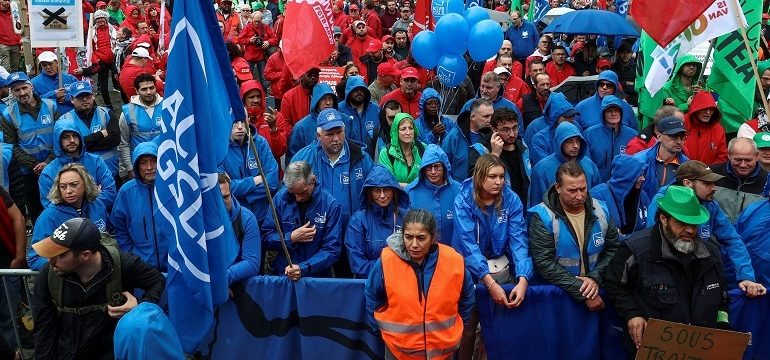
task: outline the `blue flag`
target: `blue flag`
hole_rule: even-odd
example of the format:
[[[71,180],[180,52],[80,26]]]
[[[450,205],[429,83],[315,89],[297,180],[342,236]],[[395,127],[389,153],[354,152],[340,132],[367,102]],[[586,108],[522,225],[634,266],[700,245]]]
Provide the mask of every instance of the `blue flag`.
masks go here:
[[[167,285],[170,318],[179,336],[185,353],[192,353],[214,326],[214,308],[228,299],[228,286],[226,270],[235,255],[227,253],[228,242],[234,241],[232,227],[217,183],[217,167],[225,158],[233,119],[245,119],[245,115],[223,39],[211,3],[203,1],[175,1],[170,36],[167,79],[163,104],[162,133],[159,137],[158,164],[155,194],[158,206],[156,217],[161,223],[159,236],[169,247]]]
[[[528,15],[528,19],[531,23],[536,24],[541,20],[550,9],[550,4],[549,6],[548,0],[533,0],[530,2],[530,6]]]

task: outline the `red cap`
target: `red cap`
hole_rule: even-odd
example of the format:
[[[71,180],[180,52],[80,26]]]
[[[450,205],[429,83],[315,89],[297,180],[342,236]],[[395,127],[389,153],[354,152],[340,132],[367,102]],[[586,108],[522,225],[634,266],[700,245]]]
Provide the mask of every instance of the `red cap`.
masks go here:
[[[374,39],[370,41],[368,46],[365,52],[372,53],[379,51],[383,49],[382,42],[379,40]]]
[[[349,6],[349,11],[354,10],[358,11],[359,9],[360,8],[356,5],[354,4]]]
[[[382,43],[384,43],[388,41],[392,41],[395,42],[395,40],[393,36],[389,35],[386,35],[382,37]]]
[[[608,59],[600,59],[597,63],[596,67],[599,69],[607,69],[611,68],[612,64]]]
[[[107,5],[106,3],[102,1],[98,1],[96,4],[96,8],[98,9],[102,7],[106,7]]]
[[[420,80],[419,79],[419,74],[417,69],[413,67],[407,67],[403,69],[401,73],[401,77],[402,79],[406,79],[411,78]]]
[[[394,67],[392,63],[388,62],[384,62],[379,64],[377,68],[377,72],[378,76],[397,76],[401,75],[401,72]]]
[[[235,73],[236,78],[239,80],[244,81],[248,80],[253,79],[250,69],[249,64],[245,61],[239,61],[233,64],[233,69]]]

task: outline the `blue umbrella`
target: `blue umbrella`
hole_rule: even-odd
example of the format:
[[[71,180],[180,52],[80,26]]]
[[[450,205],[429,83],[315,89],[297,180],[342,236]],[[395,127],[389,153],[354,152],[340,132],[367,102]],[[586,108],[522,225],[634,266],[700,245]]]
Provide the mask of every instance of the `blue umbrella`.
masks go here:
[[[554,19],[541,33],[581,34],[588,35],[595,35],[639,37],[640,33],[628,21],[625,17],[616,13],[604,10],[590,10],[580,10],[567,13]]]

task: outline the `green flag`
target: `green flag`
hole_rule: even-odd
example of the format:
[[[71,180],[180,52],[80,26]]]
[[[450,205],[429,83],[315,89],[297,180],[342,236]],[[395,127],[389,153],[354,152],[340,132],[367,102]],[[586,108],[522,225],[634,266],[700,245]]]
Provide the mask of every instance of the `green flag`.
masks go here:
[[[708,87],[719,94],[718,104],[723,116],[722,124],[727,132],[736,132],[741,124],[750,119],[754,118],[754,95],[756,88],[756,80],[740,30],[718,37],[715,43],[714,49],[712,70],[707,82]],[[759,43],[762,9],[762,2],[755,0],[741,0],[740,3],[748,23],[747,34],[752,50],[756,56]]]
[[[512,0],[511,6],[510,11],[511,9],[511,12],[515,10],[519,12],[520,16],[523,16],[523,14],[521,14],[522,6],[522,0]]]
[[[663,91],[658,91],[653,98],[645,86],[645,80],[649,72],[652,61],[651,53],[656,49],[657,44],[646,32],[642,31],[640,42],[639,52],[637,55],[637,60],[635,88],[639,96],[639,119],[641,123],[641,129],[652,123],[654,114],[663,104],[665,96]]]

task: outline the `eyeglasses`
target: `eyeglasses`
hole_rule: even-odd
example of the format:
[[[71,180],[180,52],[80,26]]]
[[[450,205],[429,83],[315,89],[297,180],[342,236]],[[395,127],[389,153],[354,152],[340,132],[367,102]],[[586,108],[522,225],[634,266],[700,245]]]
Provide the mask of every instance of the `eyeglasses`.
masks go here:
[[[443,170],[443,165],[440,163],[435,163],[431,165],[425,167],[425,171],[439,171]]]
[[[665,134],[664,135],[674,140],[686,140],[688,136],[687,133],[678,133],[680,134],[675,134],[671,135]]]
[[[609,82],[599,82],[597,86],[600,88],[606,87],[609,88],[614,88],[614,84],[613,84]]]

